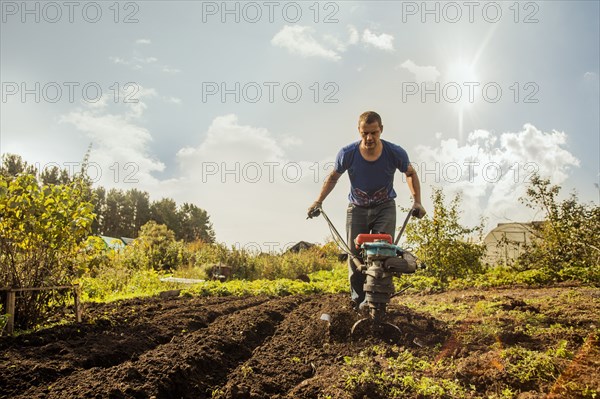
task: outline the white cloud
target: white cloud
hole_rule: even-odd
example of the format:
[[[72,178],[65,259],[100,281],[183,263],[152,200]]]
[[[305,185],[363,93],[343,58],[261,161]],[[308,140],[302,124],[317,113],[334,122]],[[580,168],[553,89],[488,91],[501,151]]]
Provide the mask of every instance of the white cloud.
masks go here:
[[[322,225],[305,223],[305,211],[318,190],[314,181],[315,171],[314,163],[287,159],[286,148],[301,143],[299,139],[272,133],[264,128],[240,124],[237,115],[229,114],[214,118],[198,146],[181,148],[176,157],[181,171],[172,197],[180,201],[193,201],[209,212],[215,226],[218,240],[234,244],[244,239],[246,244],[253,239],[262,245],[267,241],[277,242],[280,250],[286,243],[293,243],[306,238],[306,232],[316,228],[326,228]],[[320,234],[313,240],[322,239],[324,235]]]
[[[229,114],[214,119],[207,132],[205,139],[198,148],[183,148],[177,155],[184,164],[188,158],[204,161],[237,161],[244,162],[258,159],[273,162],[282,160],[283,151],[275,139],[266,129],[243,125],[239,125],[237,115]]]
[[[313,35],[315,30],[310,27],[297,25],[291,26],[286,25],[271,40],[272,45],[287,49],[290,53],[299,55],[305,57],[319,57],[336,61],[342,58],[335,50],[328,49],[316,40]]]
[[[78,130],[84,133],[91,139],[93,144],[90,159],[94,167],[90,169],[90,177],[99,185],[107,187],[118,186],[125,189],[131,188],[132,182],[144,186],[156,184],[156,179],[152,176],[153,172],[162,171],[166,165],[152,157],[149,148],[152,136],[149,130],[140,125],[140,119],[147,108],[146,100],[157,97],[155,89],[139,87],[135,95],[138,103],[128,103],[120,102],[114,106],[121,112],[112,112],[108,111],[110,98],[104,97],[93,105],[88,105],[70,112],[60,117],[60,122],[72,124]]]
[[[151,40],[150,39],[146,39],[142,38],[143,39],[137,39],[135,43],[138,44],[142,44],[146,45],[147,44],[151,44]]]
[[[133,68],[134,69],[141,69],[141,66],[133,66],[131,61],[126,60],[120,57],[112,56],[110,56],[109,59],[115,64],[117,64],[129,66]]]
[[[166,73],[177,74],[181,72],[181,70],[177,68],[173,68],[169,66],[164,66],[162,69],[162,71]]]
[[[342,59],[340,54],[347,51],[349,47],[357,44],[360,39],[359,31],[352,25],[347,25],[347,32],[348,34],[346,39],[340,39],[339,35],[329,34],[322,35],[321,40],[317,40],[316,36],[316,31],[312,27],[296,25],[294,26],[284,26],[271,40],[272,45],[285,48],[291,53],[305,57],[319,57],[336,61]],[[379,35],[375,34],[368,29],[364,29],[362,37],[362,42],[370,46],[387,51],[394,51],[393,44],[394,36],[383,33]],[[432,73],[427,70],[422,73]]]
[[[166,103],[181,104],[182,102],[182,100],[180,98],[174,97],[170,96],[172,97],[163,97],[164,101],[168,102]]]
[[[345,52],[347,48],[347,44],[335,36],[328,34],[323,36],[324,41],[334,48],[339,52]]]
[[[348,27],[349,35],[348,44],[357,44],[359,40],[359,33],[357,29],[354,26],[350,25]]]
[[[394,37],[391,35],[383,33],[379,35],[372,33],[369,29],[365,29],[363,33],[362,40],[365,43],[373,46],[379,49],[387,51],[394,51],[393,43]]]
[[[143,65],[152,64],[157,62],[159,60],[155,57],[133,57],[129,59],[125,59],[120,57],[110,56],[109,59],[115,64],[119,64],[127,66],[134,70],[138,70],[143,69]]]
[[[171,66],[158,63],[159,59],[153,56],[142,56],[136,51],[138,54],[133,56],[129,58],[125,58],[116,56],[109,56],[109,59],[115,64],[127,66],[133,70],[141,70],[148,66],[159,69],[160,71],[171,74],[177,74],[181,72],[181,70],[177,68]]]
[[[348,37],[345,41],[341,39],[337,36],[331,34],[327,34],[323,35],[323,40],[333,48],[337,51],[341,53],[347,51],[348,47],[357,44],[359,40],[359,34],[356,28],[349,24],[347,28],[348,32]]]
[[[533,172],[537,172],[543,177],[550,178],[553,184],[561,184],[568,178],[570,169],[579,165],[579,160],[565,148],[567,137],[566,133],[556,131],[544,132],[530,124],[525,124],[521,131],[498,134],[484,130],[477,130],[469,134],[465,144],[461,145],[456,139],[441,140],[437,147],[418,146],[411,160],[417,164],[424,193],[423,200],[428,199],[431,186],[442,187],[448,199],[461,192],[465,223],[472,225],[478,223],[480,216],[488,218],[488,227],[494,227],[496,223],[510,220],[515,221],[528,221],[535,217],[528,208],[519,203],[518,199],[525,196],[528,183]]]
[[[594,72],[586,71],[583,76],[584,80],[592,82],[597,82],[599,78],[598,74]]]
[[[583,74],[583,80],[588,90],[589,90],[597,96],[597,93],[600,88],[600,81],[598,73],[589,71],[588,71]]]
[[[417,83],[430,82],[436,82],[440,74],[440,73],[435,66],[419,66],[415,64],[412,60],[408,59],[399,66],[405,69],[414,74]]]

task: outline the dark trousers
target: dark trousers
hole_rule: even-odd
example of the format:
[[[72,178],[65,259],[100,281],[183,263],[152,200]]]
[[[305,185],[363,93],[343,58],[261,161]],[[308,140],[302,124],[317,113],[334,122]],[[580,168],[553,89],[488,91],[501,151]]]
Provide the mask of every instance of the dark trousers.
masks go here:
[[[347,209],[346,227],[347,237],[347,242],[354,255],[358,255],[359,251],[356,247],[354,240],[358,234],[365,233],[385,233],[389,234],[394,238],[396,219],[396,205],[394,200],[391,200],[372,208],[360,207],[350,203]],[[356,269],[356,267],[350,258],[348,259],[349,269],[349,278],[351,290],[351,298],[358,306],[365,301],[364,283],[366,276]]]

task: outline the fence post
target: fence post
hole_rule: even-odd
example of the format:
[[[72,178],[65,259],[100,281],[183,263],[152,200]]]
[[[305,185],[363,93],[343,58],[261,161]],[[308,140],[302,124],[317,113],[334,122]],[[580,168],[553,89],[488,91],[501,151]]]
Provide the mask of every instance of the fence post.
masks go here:
[[[7,334],[12,335],[14,331],[15,299],[15,292],[10,288],[7,292],[7,307],[6,311],[8,314],[8,318],[6,328],[7,326]]]
[[[74,303],[75,307],[76,321],[81,324],[82,318],[82,311],[80,301],[80,289],[78,284],[74,284]]]

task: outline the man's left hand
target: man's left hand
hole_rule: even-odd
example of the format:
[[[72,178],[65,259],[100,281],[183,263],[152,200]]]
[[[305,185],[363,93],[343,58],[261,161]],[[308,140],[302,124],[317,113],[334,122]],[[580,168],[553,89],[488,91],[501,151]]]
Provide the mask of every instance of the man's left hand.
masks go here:
[[[420,219],[424,217],[426,213],[426,211],[422,205],[418,202],[414,202],[412,209],[416,211],[414,215],[416,217]]]

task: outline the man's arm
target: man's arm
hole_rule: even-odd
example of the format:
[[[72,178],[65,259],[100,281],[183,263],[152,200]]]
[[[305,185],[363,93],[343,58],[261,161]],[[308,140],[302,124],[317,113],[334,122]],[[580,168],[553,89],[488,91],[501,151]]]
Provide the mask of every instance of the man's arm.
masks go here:
[[[420,182],[417,173],[410,163],[405,174],[407,178],[407,184],[412,195],[414,201],[413,208],[418,210],[418,214],[416,216],[421,219],[426,213],[426,212],[421,203],[421,197]]]
[[[324,182],[319,195],[316,201],[308,208],[309,216],[313,210],[320,207],[322,203],[332,190],[335,186],[338,180],[342,174],[338,172],[334,169],[326,178]]]
[[[338,179],[343,175],[335,170],[333,170],[326,178],[316,202],[322,203],[329,194],[333,189],[337,183]]]

